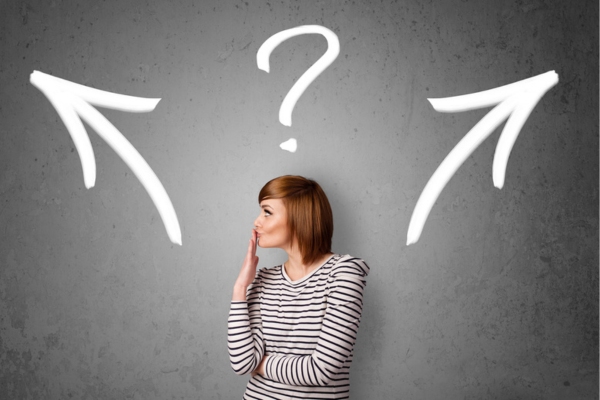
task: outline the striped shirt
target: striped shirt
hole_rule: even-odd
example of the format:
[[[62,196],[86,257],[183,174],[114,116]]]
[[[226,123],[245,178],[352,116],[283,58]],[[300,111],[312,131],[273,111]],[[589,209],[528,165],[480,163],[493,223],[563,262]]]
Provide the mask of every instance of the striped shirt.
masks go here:
[[[249,380],[243,399],[344,399],[349,397],[349,371],[353,355],[353,349],[361,318],[363,293],[369,268],[363,260],[346,255],[342,256],[336,254],[306,277],[292,282],[281,265],[259,270],[247,293],[247,301],[232,301],[228,321],[228,348],[232,368],[239,375],[250,373],[255,370],[265,354],[269,356],[265,365],[265,376],[256,375]]]

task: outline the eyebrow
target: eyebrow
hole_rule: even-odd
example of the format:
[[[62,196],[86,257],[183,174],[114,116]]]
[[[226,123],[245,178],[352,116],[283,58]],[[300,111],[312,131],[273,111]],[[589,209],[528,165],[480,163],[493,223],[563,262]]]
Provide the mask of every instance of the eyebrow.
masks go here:
[[[269,206],[271,205],[265,204],[260,206],[262,207],[260,208],[264,208],[263,209],[268,207],[269,208],[273,209],[273,207]]]

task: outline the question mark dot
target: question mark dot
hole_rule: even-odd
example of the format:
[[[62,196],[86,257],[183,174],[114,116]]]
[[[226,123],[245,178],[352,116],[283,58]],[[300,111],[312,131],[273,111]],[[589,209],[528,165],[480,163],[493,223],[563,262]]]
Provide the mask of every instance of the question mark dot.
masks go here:
[[[280,144],[280,149],[288,151],[294,154],[297,149],[297,143],[296,139],[292,138],[291,138],[288,140]]]

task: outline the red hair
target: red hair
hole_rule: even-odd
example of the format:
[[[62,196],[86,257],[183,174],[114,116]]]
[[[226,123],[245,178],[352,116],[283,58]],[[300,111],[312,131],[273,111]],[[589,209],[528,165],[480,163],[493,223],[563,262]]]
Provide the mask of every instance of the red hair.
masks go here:
[[[259,204],[265,199],[281,199],[286,209],[288,217],[288,226],[292,234],[293,240],[295,240],[303,257],[303,263],[307,265],[311,264],[324,254],[331,252],[331,244],[333,232],[333,216],[330,204],[326,195],[318,183],[313,180],[298,176],[285,175],[271,180],[261,189],[258,198]]]

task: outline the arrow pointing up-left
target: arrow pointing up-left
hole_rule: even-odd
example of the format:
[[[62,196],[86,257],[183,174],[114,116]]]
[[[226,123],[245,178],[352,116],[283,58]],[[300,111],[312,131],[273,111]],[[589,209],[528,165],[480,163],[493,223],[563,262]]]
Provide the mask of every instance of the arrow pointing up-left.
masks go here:
[[[85,186],[89,189],[95,185],[96,168],[93,150],[82,120],[95,130],[129,166],[145,188],[156,206],[162,219],[170,239],[174,243],[182,245],[180,226],[171,201],[163,186],[153,171],[144,159],[128,140],[99,112],[91,105],[127,112],[151,112],[161,99],[141,98],[108,92],[84,86],[34,70],[30,77],[30,82],[35,86],[45,95],[56,110],[64,123],[72,138],[75,146],[80,156],[84,177]]]

